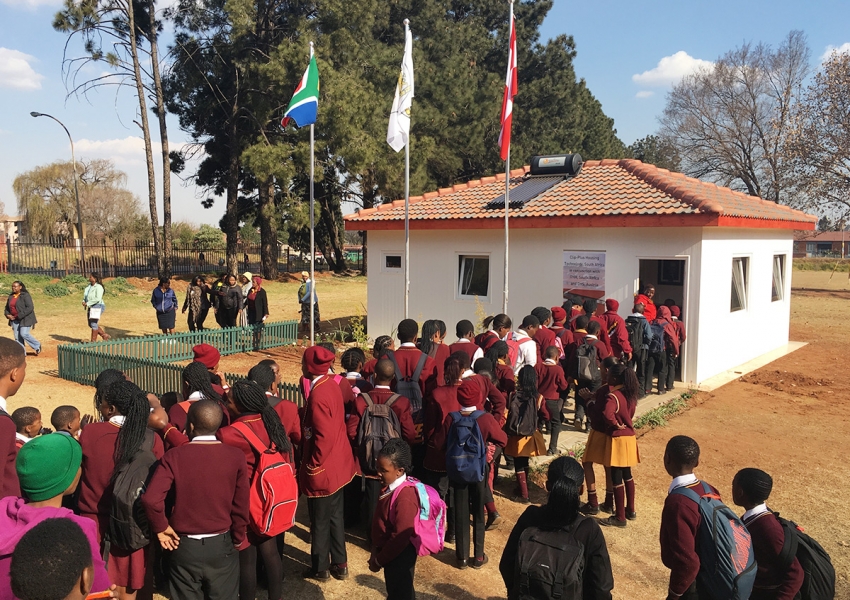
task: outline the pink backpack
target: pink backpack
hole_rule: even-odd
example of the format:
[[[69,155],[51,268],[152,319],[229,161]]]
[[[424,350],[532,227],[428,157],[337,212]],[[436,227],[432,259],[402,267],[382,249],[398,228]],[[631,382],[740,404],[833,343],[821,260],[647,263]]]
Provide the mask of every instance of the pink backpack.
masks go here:
[[[390,511],[391,519],[395,518],[394,508],[398,495],[403,488],[414,487],[419,497],[420,513],[415,521],[414,532],[410,541],[420,556],[439,553],[443,550],[446,525],[447,506],[433,487],[427,485],[412,477],[408,477],[404,483],[394,490],[390,503]]]

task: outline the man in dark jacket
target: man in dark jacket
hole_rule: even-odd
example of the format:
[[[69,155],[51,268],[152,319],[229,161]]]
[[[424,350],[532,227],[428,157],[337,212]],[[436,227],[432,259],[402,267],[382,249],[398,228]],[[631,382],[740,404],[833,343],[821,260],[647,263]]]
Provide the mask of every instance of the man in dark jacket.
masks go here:
[[[5,315],[12,329],[14,339],[26,348],[26,343],[39,355],[41,351],[41,344],[30,332],[37,322],[32,298],[23,283],[15,280],[12,284],[12,294],[8,297],[5,309]]]

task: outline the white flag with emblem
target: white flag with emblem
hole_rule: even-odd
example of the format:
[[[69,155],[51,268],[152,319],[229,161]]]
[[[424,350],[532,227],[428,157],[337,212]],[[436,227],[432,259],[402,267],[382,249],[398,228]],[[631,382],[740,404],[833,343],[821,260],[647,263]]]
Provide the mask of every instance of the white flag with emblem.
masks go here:
[[[406,32],[404,54],[388,127],[387,142],[397,153],[407,145],[409,140],[411,108],[414,92],[414,81],[412,51],[412,34],[408,28]]]

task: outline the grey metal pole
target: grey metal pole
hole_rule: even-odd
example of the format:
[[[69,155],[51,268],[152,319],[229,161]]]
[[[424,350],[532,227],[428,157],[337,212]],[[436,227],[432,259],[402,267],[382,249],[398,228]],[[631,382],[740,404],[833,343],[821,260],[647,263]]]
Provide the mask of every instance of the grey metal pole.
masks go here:
[[[504,263],[504,280],[503,303],[503,314],[508,314],[509,280],[509,203],[510,181],[510,145],[509,143],[505,167],[505,204],[504,227],[505,248]],[[510,11],[509,24],[512,29],[513,25],[513,0],[509,1]],[[511,31],[509,31],[509,38],[510,40]]]
[[[310,124],[310,180],[309,184],[310,218],[310,243],[311,255],[310,278],[310,341],[311,346],[315,345],[315,303],[316,295],[315,288],[316,284],[315,279],[315,241],[314,216],[314,124]],[[313,42],[310,42],[310,54],[311,60],[313,55]]]
[[[409,215],[409,181],[410,159],[410,135],[408,132],[408,139],[405,145],[405,245],[405,256],[404,311],[404,317],[406,320],[409,316],[409,299],[410,277],[410,262],[409,258],[410,246]],[[409,19],[404,19],[405,31],[405,40],[409,29]]]
[[[85,272],[85,264],[84,241],[83,235],[80,204],[78,186],[78,175],[75,157],[74,145],[72,137],[66,126],[59,120],[51,115],[34,111],[30,113],[32,117],[39,117],[43,116],[51,119],[58,123],[65,131],[69,139],[71,148],[72,160],[74,172],[74,187],[77,215],[77,226],[80,246],[81,268],[81,274]]]

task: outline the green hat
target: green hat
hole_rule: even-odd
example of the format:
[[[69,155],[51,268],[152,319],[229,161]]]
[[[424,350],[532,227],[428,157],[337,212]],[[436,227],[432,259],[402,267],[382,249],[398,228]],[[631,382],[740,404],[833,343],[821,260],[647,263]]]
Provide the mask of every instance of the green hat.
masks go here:
[[[82,453],[80,444],[70,436],[55,433],[36,437],[28,442],[19,450],[16,461],[16,468],[23,495],[32,501],[43,501],[62,494],[73,482],[81,465]]]

